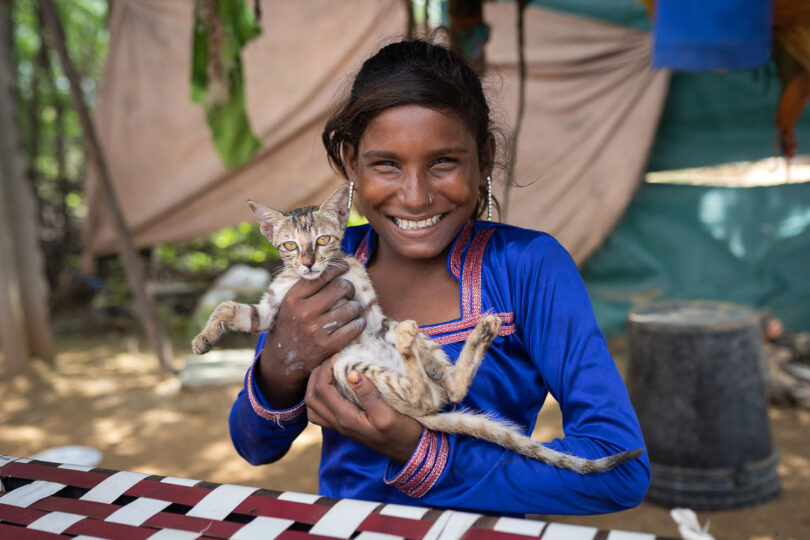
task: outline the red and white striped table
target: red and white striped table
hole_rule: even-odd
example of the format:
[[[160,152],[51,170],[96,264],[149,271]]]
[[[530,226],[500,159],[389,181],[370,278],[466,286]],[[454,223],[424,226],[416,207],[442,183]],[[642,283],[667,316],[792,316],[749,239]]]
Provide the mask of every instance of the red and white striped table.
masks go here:
[[[535,538],[547,540],[655,540],[654,535],[510,518],[489,517],[467,512],[430,510],[422,508],[349,499],[334,499],[301,493],[272,491],[238,485],[218,484],[188,479],[53,463],[0,455],[0,539],[24,539],[91,538],[181,540],[196,538],[279,539],[355,538],[359,540],[432,539],[479,539],[512,540]]]

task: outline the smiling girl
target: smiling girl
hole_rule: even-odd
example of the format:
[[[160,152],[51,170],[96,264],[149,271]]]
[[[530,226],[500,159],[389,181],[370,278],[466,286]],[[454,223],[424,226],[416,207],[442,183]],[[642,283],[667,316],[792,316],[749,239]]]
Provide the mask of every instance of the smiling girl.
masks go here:
[[[623,383],[595,322],[585,287],[569,254],[548,234],[475,219],[492,215],[491,179],[496,151],[488,107],[478,76],[445,47],[417,40],[389,44],[363,64],[345,101],[327,123],[322,137],[331,164],[354,186],[353,202],[370,224],[347,229],[342,249],[365,263],[385,315],[397,320],[412,319],[454,359],[482,315],[495,312],[502,320],[501,331],[483,361],[462,405],[491,413],[525,427],[530,434],[548,393],[560,403],[565,437],[545,444],[555,449],[591,459],[644,446],[640,429]],[[298,282],[284,298],[273,329],[259,339],[255,364],[232,409],[229,426],[238,453],[254,465],[279,460],[309,421],[324,427],[319,492],[323,495],[511,514],[571,514],[612,512],[638,505],[650,482],[647,455],[602,474],[583,475],[549,466],[479,439],[431,432],[383,403],[372,384],[358,375],[352,379],[363,410],[342,398],[332,383],[330,358],[360,334],[365,324],[351,285],[339,277],[345,268],[332,267],[316,280]],[[333,308],[341,297],[351,300]]]

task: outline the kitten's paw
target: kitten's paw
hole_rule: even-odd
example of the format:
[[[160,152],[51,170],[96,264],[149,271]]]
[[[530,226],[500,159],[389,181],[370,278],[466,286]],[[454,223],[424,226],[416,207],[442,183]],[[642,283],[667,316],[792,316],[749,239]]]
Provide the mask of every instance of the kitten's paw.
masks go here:
[[[492,342],[498,334],[501,324],[501,319],[496,315],[487,315],[480,320],[477,327],[481,332],[481,340]]]
[[[396,329],[397,335],[397,348],[400,353],[404,351],[410,351],[416,338],[419,334],[419,327],[415,321],[408,320],[400,322]]]
[[[195,354],[204,354],[211,349],[212,345],[202,332],[196,336],[192,342],[192,348]]]

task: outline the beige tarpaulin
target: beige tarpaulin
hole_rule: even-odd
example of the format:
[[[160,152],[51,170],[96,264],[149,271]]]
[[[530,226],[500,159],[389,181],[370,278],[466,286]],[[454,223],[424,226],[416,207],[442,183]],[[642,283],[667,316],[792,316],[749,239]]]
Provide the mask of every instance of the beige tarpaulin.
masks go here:
[[[403,37],[406,21],[401,0],[351,0],[263,1],[262,35],[247,46],[243,54],[248,115],[263,145],[253,161],[236,170],[225,170],[215,150],[201,107],[189,101],[193,0],[119,0],[113,3],[110,25],[110,47],[102,78],[96,120],[125,217],[139,246],[192,238],[253,218],[244,202],[249,198],[283,209],[319,202],[340,181],[328,166],[319,138],[326,117],[364,58],[386,43]],[[517,156],[517,180],[528,187],[512,189],[510,223],[551,232],[569,249],[579,263],[602,242],[622,214],[642,174],[666,92],[668,75],[649,70],[649,36],[645,33],[532,7],[526,13],[528,76],[526,113]],[[509,130],[516,106],[515,4],[486,4],[485,18],[493,27],[487,54],[494,71],[486,80],[494,106]],[[116,251],[117,242],[108,211],[99,198],[97,176],[91,168],[87,177],[88,212],[85,241],[87,257]]]
[[[650,37],[647,33],[547,10],[527,9],[525,26],[527,67],[526,112],[517,150],[516,179],[524,188],[513,188],[509,203],[509,223],[546,231],[555,236],[580,264],[602,243],[621,217],[642,177],[668,89],[669,72],[650,70]],[[500,68],[505,83],[501,98],[513,112],[517,94],[517,52],[512,29],[514,15],[507,5],[496,5],[499,9],[487,11],[486,19],[494,25],[492,40],[487,49],[488,61]]]

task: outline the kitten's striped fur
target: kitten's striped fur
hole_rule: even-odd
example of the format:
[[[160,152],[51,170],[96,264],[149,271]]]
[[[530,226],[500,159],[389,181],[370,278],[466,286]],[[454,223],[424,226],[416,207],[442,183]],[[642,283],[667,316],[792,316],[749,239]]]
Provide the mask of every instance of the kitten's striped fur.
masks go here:
[[[270,285],[259,303],[251,306],[230,301],[221,303],[211,316],[205,328],[193,341],[193,349],[198,355],[207,352],[227,330],[243,332],[262,332],[270,329],[280,303],[292,285],[300,279],[315,279],[333,262],[341,260],[349,264],[349,270],[342,277],[353,283],[356,293],[355,299],[364,307],[367,324],[364,332],[343,350],[334,365],[334,378],[341,393],[356,404],[360,405],[346,376],[355,369],[373,383],[385,401],[398,411],[415,419],[428,429],[472,436],[493,442],[521,454],[555,466],[583,473],[603,472],[640,455],[640,450],[627,451],[594,460],[576,457],[548,448],[522,433],[517,426],[484,413],[461,411],[441,412],[445,405],[460,402],[465,397],[484,354],[497,335],[501,322],[495,314],[483,317],[466,341],[455,364],[450,361],[440,346],[422,334],[414,321],[396,322],[384,316],[364,266],[354,258],[343,253],[340,247],[348,216],[348,190],[346,184],[336,191],[319,207],[308,207],[282,213],[253,202],[248,202],[261,224],[262,234],[279,250],[285,268]],[[295,242],[298,249],[289,251],[283,247],[288,242]],[[324,236],[331,237],[329,242],[318,246],[317,239]]]

